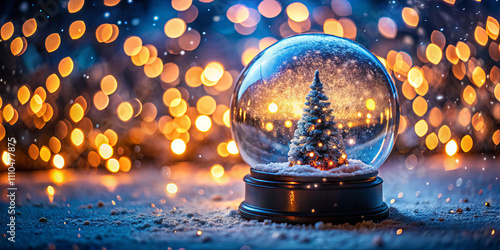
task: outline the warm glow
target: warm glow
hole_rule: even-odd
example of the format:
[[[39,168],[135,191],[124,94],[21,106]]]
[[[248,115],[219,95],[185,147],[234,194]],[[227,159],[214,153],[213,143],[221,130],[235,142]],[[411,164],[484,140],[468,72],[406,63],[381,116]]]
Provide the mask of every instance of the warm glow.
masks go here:
[[[450,140],[446,145],[445,150],[447,154],[447,155],[452,156],[457,153],[458,149],[458,146],[455,140]]]
[[[85,21],[77,20],[72,23],[69,28],[69,34],[71,38],[71,39],[75,40],[81,38],[84,34],[86,30],[86,26],[84,22]]]
[[[202,74],[205,78],[211,82],[212,83],[204,82],[204,85],[208,86],[212,86],[216,84],[219,79],[222,78],[224,72],[224,68],[220,63],[216,62],[210,62],[205,68]]]
[[[136,36],[132,36],[128,38],[127,38],[123,45],[124,51],[126,55],[131,56],[135,55],[139,53],[143,45],[141,38],[140,38]]]
[[[442,143],[446,143],[451,137],[451,132],[450,128],[446,125],[444,125],[439,129],[438,134],[438,136],[441,142]]]
[[[309,12],[306,6],[303,4],[299,2],[295,2],[291,4],[286,8],[286,12],[289,18],[296,22],[302,22],[309,18]]]
[[[422,116],[427,112],[428,106],[427,102],[423,97],[419,96],[418,97],[414,99],[412,107],[413,107],[413,112],[414,110],[415,114],[421,117]]]
[[[2,155],[2,160],[5,165],[10,165],[11,161],[11,159],[10,154],[6,151],[4,151]]]
[[[463,92],[463,98],[466,103],[470,105],[471,105],[475,102],[476,98],[476,92],[473,87],[469,86],[466,86]]]
[[[58,33],[53,33],[48,36],[45,41],[45,45],[47,52],[51,53],[52,52],[53,52],[59,48],[61,41],[61,39]]]
[[[100,156],[104,159],[109,159],[112,155],[113,157],[113,148],[108,144],[104,143],[99,146],[99,150],[98,151]]]
[[[24,22],[23,27],[22,25],[22,30],[23,34],[25,37],[29,37],[33,35],[36,32],[37,28],[37,23],[35,19],[33,18],[31,18]]]
[[[71,106],[69,114],[70,114],[70,118],[71,118],[73,122],[77,123],[77,122],[81,121],[81,120],[84,116],[84,111],[82,107],[79,103],[77,103]]]
[[[131,168],[131,162],[130,158],[126,156],[123,156],[119,158],[119,167],[121,171],[125,172],[129,172]]]
[[[83,7],[85,0],[70,0],[67,5],[68,11],[70,13],[75,13],[77,12]]]
[[[186,30],[186,26],[187,28],[185,21],[179,18],[173,18],[166,22],[164,29],[165,34],[170,38],[177,38],[181,36]]]
[[[110,158],[106,163],[106,168],[111,172],[115,173],[119,171],[120,167],[119,161],[113,158]]]
[[[102,91],[98,91],[94,96],[93,100],[94,102],[94,106],[95,106],[97,110],[101,110],[105,109],[108,105],[109,103],[109,99],[107,95]]]
[[[5,106],[3,110],[3,117],[6,122],[8,122],[14,118],[15,113],[14,109],[11,104],[9,104]]]
[[[413,86],[415,88],[419,88],[422,84],[424,81],[424,74],[420,67],[414,67],[410,69],[408,73],[408,81],[412,87]]]
[[[49,93],[53,93],[57,91],[59,89],[60,85],[60,81],[59,77],[55,74],[51,74],[46,80],[46,87]]]
[[[470,135],[466,135],[462,138],[461,143],[461,147],[463,151],[463,152],[467,152],[471,150],[473,145],[473,140],[471,136]]]
[[[180,11],[185,11],[191,6],[192,2],[192,0],[172,0],[171,3],[172,6],[175,10]]]
[[[419,18],[418,14],[413,8],[405,7],[402,11],[402,17],[404,21],[407,25],[411,27],[415,27],[417,26],[419,22]]]
[[[211,167],[211,172],[212,176],[216,177],[214,178],[219,178],[223,176],[224,174],[224,169],[221,165],[217,164]]]
[[[117,109],[117,113],[120,120],[125,121],[125,122],[131,119],[133,114],[133,108],[131,104],[127,102],[121,102]]]
[[[496,40],[498,38],[499,34],[500,26],[498,21],[494,18],[490,16],[488,16],[486,24],[486,29],[488,34],[492,40]]]
[[[485,29],[479,26],[477,26],[474,33],[475,38],[477,43],[481,45],[481,46],[485,46],[488,41],[488,35]]]
[[[437,136],[434,132],[432,133],[431,133],[426,137],[425,142],[426,145],[429,150],[434,150],[437,146],[439,141]]]
[[[323,29],[324,33],[329,34],[340,37],[343,37],[344,35],[344,31],[341,23],[335,19],[328,19],[324,22],[323,27]]]
[[[272,131],[274,128],[273,124],[269,122],[265,124],[265,129],[268,131]]]
[[[71,141],[72,141],[74,145],[79,146],[83,143],[84,139],[84,135],[82,131],[78,128],[76,128],[72,131],[71,136]]]
[[[484,71],[481,67],[477,67],[473,70],[472,79],[474,84],[478,87],[480,87],[485,83],[486,79],[486,75]]]
[[[441,48],[437,45],[433,43],[432,43],[428,45],[426,49],[426,56],[428,60],[432,63],[436,65],[441,61],[443,53],[442,54]]]
[[[293,124],[292,123],[290,120],[286,120],[288,121],[285,121],[285,127],[289,128],[292,127]]]
[[[103,77],[100,84],[102,90],[105,94],[110,95],[116,91],[118,85],[117,81],[115,77],[111,75],[106,75],[108,76]]]
[[[73,70],[74,66],[73,60],[69,57],[64,57],[60,62],[58,66],[58,70],[61,76],[64,77],[68,76]]]
[[[47,193],[52,196],[53,195],[55,194],[55,190],[50,184],[47,188]]]
[[[229,156],[230,154],[227,149],[227,143],[223,142],[219,144],[218,144],[217,148],[217,152],[220,156],[225,157]]]
[[[182,100],[181,98],[181,94],[179,90],[175,88],[171,88],[167,90],[166,90],[163,95],[163,103],[168,107],[174,107],[180,104]]]
[[[167,184],[166,189],[168,193],[174,194],[178,192],[178,188],[176,184],[172,183],[168,183],[170,184]]]
[[[468,45],[461,41],[460,40],[457,44],[456,49],[456,53],[460,60],[467,62],[470,56],[470,49],[468,46]]]
[[[207,95],[198,99],[196,107],[198,112],[203,115],[209,115],[213,114],[216,108],[216,102],[214,98],[211,96]]]
[[[11,38],[14,32],[14,26],[12,22],[8,22],[3,25],[2,26],[0,30],[1,35],[1,39],[5,41]]]
[[[227,149],[229,153],[234,155],[239,153],[239,151],[236,144],[234,140],[231,140],[227,145]]]
[[[61,155],[57,154],[55,154],[53,159],[53,163],[56,168],[61,169],[64,167],[65,161],[63,157]]]
[[[47,162],[49,161],[51,156],[51,152],[49,148],[45,146],[42,146],[40,150],[40,157],[43,161]]]
[[[415,131],[415,132],[419,137],[423,137],[427,132],[428,130],[428,126],[425,120],[421,120],[417,122],[414,127]]]
[[[201,115],[196,119],[195,124],[197,129],[202,132],[206,132],[210,129],[212,125],[212,121],[211,121],[210,117],[209,117],[205,115]]]
[[[17,94],[19,102],[23,105],[29,100],[31,94],[30,91],[26,85],[25,85],[20,88],[19,89]]]
[[[268,108],[271,113],[276,113],[278,111],[278,107],[277,104],[274,103],[270,103]]]
[[[171,144],[171,149],[175,154],[180,155],[184,153],[186,149],[186,144],[183,140],[179,139],[175,139]]]

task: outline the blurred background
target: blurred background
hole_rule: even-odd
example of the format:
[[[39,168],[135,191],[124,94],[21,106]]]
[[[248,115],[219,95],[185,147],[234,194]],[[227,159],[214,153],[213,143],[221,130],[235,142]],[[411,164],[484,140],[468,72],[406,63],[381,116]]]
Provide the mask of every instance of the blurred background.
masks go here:
[[[226,168],[242,162],[230,133],[229,103],[239,72],[260,52],[280,39],[302,33],[322,32],[354,40],[372,51],[389,71],[397,87],[402,114],[394,154],[404,155],[407,169],[415,167],[417,160],[431,154],[448,154],[443,164],[446,170],[458,168],[458,156],[479,155],[491,158],[500,153],[500,58],[499,33],[500,3],[496,1],[451,0],[435,1],[367,1],[327,0],[318,1],[278,0],[251,1],[207,0],[140,1],[136,0],[42,0],[38,1],[4,1],[0,3],[1,46],[0,67],[0,152],[4,166],[15,160],[16,169],[23,170],[74,168],[90,171],[128,172],[141,167],[160,167],[184,161],[201,163],[217,175]],[[15,157],[9,154],[11,138],[15,139]]]

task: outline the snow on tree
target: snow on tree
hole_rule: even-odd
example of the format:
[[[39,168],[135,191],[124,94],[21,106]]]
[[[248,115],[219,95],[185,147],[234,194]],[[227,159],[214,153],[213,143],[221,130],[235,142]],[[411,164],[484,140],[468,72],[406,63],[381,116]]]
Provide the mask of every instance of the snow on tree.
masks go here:
[[[327,170],[341,166],[348,163],[341,131],[336,124],[330,105],[329,99],[325,94],[323,90],[323,85],[319,79],[319,72],[316,71],[313,83],[309,86],[311,90],[307,93],[304,111],[290,144],[290,149],[288,153],[290,166],[297,165],[309,165],[318,169]]]

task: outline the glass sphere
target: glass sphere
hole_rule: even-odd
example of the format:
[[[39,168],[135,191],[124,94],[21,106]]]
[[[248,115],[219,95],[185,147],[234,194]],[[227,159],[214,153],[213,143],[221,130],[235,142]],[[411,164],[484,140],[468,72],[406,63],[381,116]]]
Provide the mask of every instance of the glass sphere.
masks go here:
[[[395,85],[382,63],[370,52],[360,45],[350,40],[324,34],[305,34],[291,37],[281,40],[258,54],[244,69],[238,78],[231,103],[231,130],[242,157],[251,167],[261,164],[288,162],[289,146],[304,110],[305,102],[315,75],[315,71],[319,71],[319,78],[323,85],[323,89],[330,102],[336,124],[341,131],[348,159],[357,159],[364,163],[378,168],[388,157],[393,147],[399,122],[399,107]]]

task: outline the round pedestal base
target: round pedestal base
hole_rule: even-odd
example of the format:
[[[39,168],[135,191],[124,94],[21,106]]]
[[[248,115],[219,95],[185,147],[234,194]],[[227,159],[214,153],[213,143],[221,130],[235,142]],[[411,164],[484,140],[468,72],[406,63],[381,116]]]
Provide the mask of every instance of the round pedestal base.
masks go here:
[[[336,177],[299,177],[283,176],[251,169],[250,174],[245,176],[245,201],[240,204],[239,211],[244,218],[262,220],[269,219],[276,222],[299,223],[314,223],[319,221],[337,223],[354,222],[366,220],[380,220],[386,218],[389,214],[387,205],[382,201],[382,180],[376,173],[365,175],[340,178]]]

